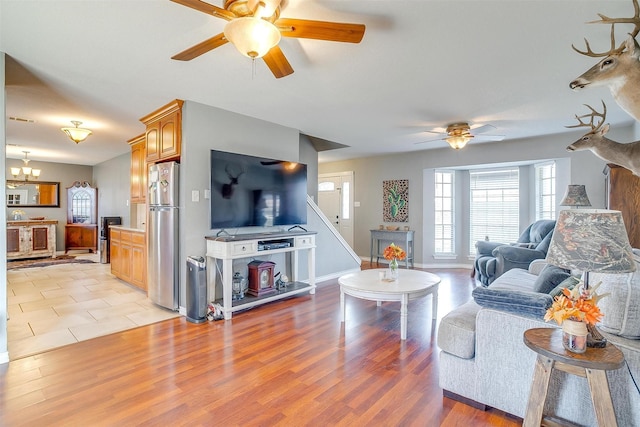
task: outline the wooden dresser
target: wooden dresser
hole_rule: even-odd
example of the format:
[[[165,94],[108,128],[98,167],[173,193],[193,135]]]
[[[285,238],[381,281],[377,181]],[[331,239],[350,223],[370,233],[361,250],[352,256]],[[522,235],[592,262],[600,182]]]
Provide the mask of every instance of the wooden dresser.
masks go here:
[[[27,258],[46,257],[56,257],[56,230],[57,220],[16,220],[7,222],[7,259],[10,260]]]

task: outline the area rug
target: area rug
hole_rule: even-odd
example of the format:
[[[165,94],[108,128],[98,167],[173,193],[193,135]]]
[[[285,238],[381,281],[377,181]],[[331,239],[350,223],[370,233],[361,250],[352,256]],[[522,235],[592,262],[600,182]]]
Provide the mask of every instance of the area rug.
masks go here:
[[[7,260],[7,270],[10,270],[27,268],[44,267],[54,265],[70,263],[94,263],[94,261],[87,259],[79,259],[74,256],[68,255],[60,255],[55,258],[47,257],[49,258],[42,258],[18,260]]]

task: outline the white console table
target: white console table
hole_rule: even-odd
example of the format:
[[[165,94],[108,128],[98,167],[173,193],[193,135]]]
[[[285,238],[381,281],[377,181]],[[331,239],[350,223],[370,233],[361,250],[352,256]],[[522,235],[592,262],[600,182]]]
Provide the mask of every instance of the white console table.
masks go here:
[[[216,275],[215,268],[217,260],[221,260],[222,264],[221,274],[222,278],[222,303],[225,320],[231,319],[234,312],[281,299],[304,292],[315,293],[315,238],[316,232],[279,232],[277,233],[261,233],[226,236],[210,236],[206,237],[207,250],[206,255],[215,269],[209,273]],[[284,289],[280,289],[276,293],[259,297],[247,295],[242,300],[232,300],[233,260],[247,258],[247,263],[256,258],[279,253],[290,253],[290,267],[292,276]],[[298,265],[299,253],[303,250],[308,251],[308,283],[298,281]],[[281,244],[287,244],[288,247],[270,248]]]

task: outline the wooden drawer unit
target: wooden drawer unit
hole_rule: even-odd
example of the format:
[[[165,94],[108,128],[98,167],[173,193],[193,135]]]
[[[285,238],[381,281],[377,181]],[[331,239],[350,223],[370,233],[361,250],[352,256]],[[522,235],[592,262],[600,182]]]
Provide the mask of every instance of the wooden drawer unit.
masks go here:
[[[145,291],[147,290],[146,277],[146,233],[140,231],[136,231],[119,228],[111,226],[110,230],[111,242],[110,241],[111,257],[111,273],[120,279]]]

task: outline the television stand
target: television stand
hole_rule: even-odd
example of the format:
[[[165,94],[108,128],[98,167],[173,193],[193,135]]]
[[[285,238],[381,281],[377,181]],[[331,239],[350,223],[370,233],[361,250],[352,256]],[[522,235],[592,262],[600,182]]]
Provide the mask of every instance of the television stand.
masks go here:
[[[220,272],[222,280],[222,306],[225,320],[231,319],[234,312],[292,296],[298,294],[308,292],[315,295],[315,238],[316,232],[309,232],[287,231],[287,232],[243,234],[235,235],[205,236],[207,248],[206,256],[214,266],[219,259],[223,265]],[[260,296],[246,295],[242,300],[232,300],[233,261],[239,259],[247,259],[247,263],[257,257],[270,255],[279,253],[286,253],[291,254],[288,258],[292,275],[291,280],[287,285],[268,295]],[[308,270],[309,276],[308,283],[298,280],[298,260],[300,251],[308,251]]]

